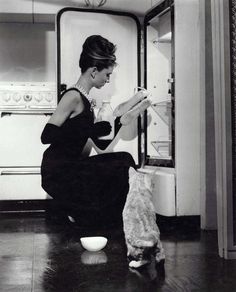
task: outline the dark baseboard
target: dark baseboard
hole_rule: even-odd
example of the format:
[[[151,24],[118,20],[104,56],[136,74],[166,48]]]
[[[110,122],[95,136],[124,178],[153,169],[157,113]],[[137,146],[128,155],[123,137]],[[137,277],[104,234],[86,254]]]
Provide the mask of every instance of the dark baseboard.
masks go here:
[[[29,216],[41,216],[45,217],[58,216],[65,216],[65,215],[55,202],[54,200],[8,200],[4,201],[0,201],[0,217],[6,217],[12,216],[16,217]],[[174,232],[177,230],[182,230],[187,232],[190,231],[200,231],[200,216],[175,216],[169,217],[157,215],[157,223],[159,227],[162,232]]]
[[[26,217],[33,216],[45,216],[45,215],[51,207],[53,204],[52,200],[3,200],[5,201],[0,201],[0,217],[21,217],[28,216]]]
[[[156,216],[157,220],[157,223],[161,231],[162,232],[173,233],[173,234],[177,232],[182,231],[185,233],[190,232],[196,232],[196,233],[200,232],[201,228],[200,214],[199,216],[175,216],[169,217],[158,215]]]
[[[7,212],[28,211],[32,211],[32,212],[45,210],[50,203],[49,200],[2,200],[4,201],[0,201],[0,212]]]

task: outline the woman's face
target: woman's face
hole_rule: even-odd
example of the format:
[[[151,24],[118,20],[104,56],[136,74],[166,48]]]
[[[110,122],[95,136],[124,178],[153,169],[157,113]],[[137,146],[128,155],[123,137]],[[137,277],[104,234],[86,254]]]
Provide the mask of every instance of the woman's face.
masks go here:
[[[94,85],[96,88],[100,88],[104,86],[107,82],[108,84],[110,80],[110,76],[113,72],[114,66],[110,66],[110,67],[104,69],[100,71],[96,70],[96,72],[94,80]]]

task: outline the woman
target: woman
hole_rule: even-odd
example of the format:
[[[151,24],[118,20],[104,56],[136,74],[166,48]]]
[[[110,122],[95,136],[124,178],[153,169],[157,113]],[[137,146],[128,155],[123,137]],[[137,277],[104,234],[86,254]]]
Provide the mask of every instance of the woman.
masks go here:
[[[98,141],[99,136],[109,135],[111,128],[109,122],[102,122],[94,123],[93,104],[88,92],[94,87],[101,88],[108,82],[116,64],[115,45],[99,35],[92,35],[85,40],[80,58],[79,65],[81,69],[81,75],[75,85],[64,92],[56,110],[44,128],[41,138],[42,144],[51,144],[44,153],[41,167],[42,181],[42,187],[63,209],[69,217],[74,219],[82,227],[102,227],[122,223],[122,213],[129,187],[128,180],[128,171],[130,167],[135,168],[135,163],[131,155],[125,152],[109,153],[86,157],[82,155],[84,147],[88,140]],[[143,92],[136,95],[127,102],[122,104],[116,109],[115,135],[123,124],[127,124],[151,103],[143,99],[147,95]]]

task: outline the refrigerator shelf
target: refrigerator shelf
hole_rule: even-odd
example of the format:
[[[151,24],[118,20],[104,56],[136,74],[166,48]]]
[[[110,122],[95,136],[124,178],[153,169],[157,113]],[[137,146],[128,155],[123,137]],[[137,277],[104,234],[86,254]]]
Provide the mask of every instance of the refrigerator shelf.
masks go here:
[[[171,114],[171,101],[163,101],[161,102],[153,103],[151,106],[152,108],[155,112],[161,119],[166,125],[168,125],[170,124]]]
[[[171,144],[171,140],[159,140],[157,141],[151,141],[151,145],[153,146],[160,157],[163,157],[169,159],[171,158],[170,154]]]

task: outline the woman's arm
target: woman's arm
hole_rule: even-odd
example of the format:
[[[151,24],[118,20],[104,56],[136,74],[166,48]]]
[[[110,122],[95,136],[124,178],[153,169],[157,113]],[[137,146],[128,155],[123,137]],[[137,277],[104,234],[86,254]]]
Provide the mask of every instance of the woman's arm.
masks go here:
[[[120,123],[119,118],[116,118],[115,123],[115,133],[113,139],[109,140],[103,140],[99,141],[99,138],[89,138],[85,146],[83,151],[83,155],[87,157],[95,152],[96,154],[100,154],[113,152],[113,149],[120,139],[120,130],[122,125]]]
[[[120,138],[119,132],[114,139],[109,143],[105,149],[103,149],[99,148],[91,138],[88,138],[88,140],[83,150],[82,156],[83,154],[86,157],[92,154],[92,155],[96,154],[100,154],[109,153],[113,152],[114,147],[118,142]]]
[[[65,121],[68,117],[70,117],[76,110],[76,114],[78,114],[82,112],[84,108],[83,102],[81,96],[77,91],[71,90],[64,94],[58,105],[56,110],[51,117],[48,122],[48,123],[53,124],[60,127]]]
[[[64,95],[59,103],[57,108],[50,119],[49,120],[44,129],[41,136],[41,142],[44,144],[59,143],[63,139],[63,135],[62,131],[61,126],[69,116],[73,115],[74,111],[79,114],[83,109],[83,103],[80,94],[75,95],[73,91],[69,91]]]

